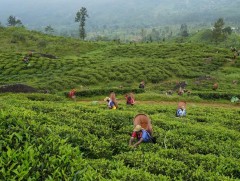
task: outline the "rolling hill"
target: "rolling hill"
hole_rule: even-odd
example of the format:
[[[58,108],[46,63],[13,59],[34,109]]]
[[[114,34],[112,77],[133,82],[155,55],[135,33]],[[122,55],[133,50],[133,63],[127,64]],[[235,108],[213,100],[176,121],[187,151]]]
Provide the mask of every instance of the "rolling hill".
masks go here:
[[[233,60],[233,54],[229,48],[223,48],[212,45],[208,45],[200,43],[177,43],[173,42],[151,43],[136,43],[124,44],[116,41],[110,42],[92,42],[82,41],[75,39],[45,35],[38,32],[25,30],[24,28],[0,28],[1,36],[0,43],[3,45],[0,50],[1,72],[1,76],[0,80],[1,84],[23,83],[39,89],[47,89],[53,91],[64,91],[73,88],[87,89],[88,88],[105,88],[103,87],[115,88],[121,86],[128,88],[137,88],[140,81],[145,80],[147,84],[147,89],[154,91],[166,91],[174,88],[177,82],[187,81],[189,90],[196,91],[211,91],[212,83],[219,82],[219,91],[237,93],[239,89],[239,84],[233,84],[232,82],[239,79],[239,60]],[[30,52],[33,53],[28,64],[24,63],[22,58]],[[42,55],[44,54],[56,57],[56,60]]]
[[[103,180],[130,181],[141,180],[145,181],[176,180],[200,181],[205,180],[221,180],[236,181],[240,179],[240,126],[239,102],[231,103],[229,99],[234,95],[239,97],[240,79],[240,58],[233,59],[233,53],[229,47],[205,43],[198,41],[201,34],[192,37],[186,41],[180,41],[144,43],[122,43],[118,41],[104,42],[93,42],[63,37],[52,36],[20,28],[10,27],[6,28],[0,27],[0,85],[29,85],[28,90],[35,88],[31,93],[0,93],[0,180]],[[153,134],[157,139],[156,144],[150,143],[142,143],[137,147],[130,147],[128,143],[133,129],[133,118],[139,113],[148,115],[153,126]],[[113,90],[117,93],[118,109],[114,110],[108,109],[103,99]],[[187,102],[187,116],[180,118],[174,116],[178,102],[183,100]],[[136,104],[132,106],[126,105],[124,96],[126,91],[138,90],[135,95]],[[72,88],[77,88],[77,98],[73,100],[65,97],[64,93]],[[176,92],[182,82],[191,93],[179,96]],[[138,83],[144,79],[147,87],[139,92]],[[216,81],[219,85],[219,89],[213,91],[212,86]],[[172,95],[166,95],[167,90],[173,90]],[[49,91],[36,93],[36,90]],[[28,58],[26,62],[23,57]]]

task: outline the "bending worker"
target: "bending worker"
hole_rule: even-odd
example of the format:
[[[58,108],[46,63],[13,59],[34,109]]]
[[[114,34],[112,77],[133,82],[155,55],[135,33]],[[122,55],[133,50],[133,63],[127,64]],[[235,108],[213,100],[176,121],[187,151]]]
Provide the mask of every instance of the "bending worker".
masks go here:
[[[117,108],[114,102],[108,97],[107,97],[103,100],[107,102],[107,105],[109,109],[116,109]]]
[[[142,125],[136,125],[136,126],[133,131],[132,135],[129,141],[129,146],[137,147],[137,146],[143,142],[152,142],[152,139],[149,133],[140,126]],[[135,144],[133,143],[135,138],[138,140]]]
[[[129,105],[134,105],[135,103],[134,97],[132,93],[128,94],[127,93],[125,97],[126,99],[126,104]]]
[[[176,112],[176,116],[179,117],[187,116],[186,115],[186,111],[185,106],[182,105]]]

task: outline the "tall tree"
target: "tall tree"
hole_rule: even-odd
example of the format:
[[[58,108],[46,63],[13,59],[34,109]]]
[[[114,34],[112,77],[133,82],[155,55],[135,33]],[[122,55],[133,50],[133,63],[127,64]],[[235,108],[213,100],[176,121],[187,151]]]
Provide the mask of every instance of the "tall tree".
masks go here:
[[[55,31],[54,30],[51,26],[52,25],[47,25],[49,26],[45,27],[45,31],[47,34],[51,34]]]
[[[153,28],[150,34],[151,38],[152,36],[153,41],[159,41],[160,39],[160,32],[154,28]]]
[[[188,37],[189,36],[188,29],[187,25],[186,24],[182,24],[180,28],[180,36],[184,37]]]
[[[14,16],[10,15],[7,21],[8,21],[8,26],[19,26],[17,25],[21,26],[22,24],[21,20],[18,19]]]
[[[223,32],[224,22],[223,18],[219,18],[214,24],[214,27],[212,31],[212,36],[213,40],[217,43],[224,40],[225,38],[225,34]]]
[[[140,34],[143,42],[147,41],[146,40],[146,35],[147,33],[145,29],[141,29],[141,30]]]
[[[83,40],[84,40],[86,36],[85,25],[86,18],[89,17],[87,13],[87,9],[84,7],[83,7],[76,13],[75,22],[79,22],[79,37]]]
[[[223,34],[224,33],[228,35],[231,35],[233,30],[232,29],[229,25],[227,28],[226,26],[223,30]]]

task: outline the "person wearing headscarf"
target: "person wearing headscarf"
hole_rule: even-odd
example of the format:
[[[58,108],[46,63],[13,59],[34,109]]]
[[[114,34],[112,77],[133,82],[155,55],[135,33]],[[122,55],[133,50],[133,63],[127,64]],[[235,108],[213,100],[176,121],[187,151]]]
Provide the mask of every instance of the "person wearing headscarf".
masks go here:
[[[186,110],[184,105],[182,105],[176,112],[176,116],[179,117],[181,117],[186,116]]]
[[[107,97],[103,100],[107,102],[107,105],[109,109],[116,109],[116,106],[114,102],[108,97]]]
[[[136,147],[143,142],[153,142],[152,139],[152,138],[148,132],[149,131],[147,131],[140,126],[142,125],[136,125],[136,126],[133,131],[133,132],[129,141],[129,146]],[[134,144],[135,137],[138,141]]]

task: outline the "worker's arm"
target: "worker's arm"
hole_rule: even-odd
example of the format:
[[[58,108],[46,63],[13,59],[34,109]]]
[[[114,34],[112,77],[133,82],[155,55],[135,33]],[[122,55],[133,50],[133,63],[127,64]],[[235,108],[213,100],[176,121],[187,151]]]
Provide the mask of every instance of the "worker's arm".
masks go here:
[[[132,146],[134,139],[134,137],[131,137],[129,141],[129,146]]]
[[[183,109],[182,114],[184,116],[186,116],[186,111],[187,110]]]
[[[143,138],[139,138],[141,139],[136,143],[133,145],[133,147],[137,147],[142,141],[143,143]]]

